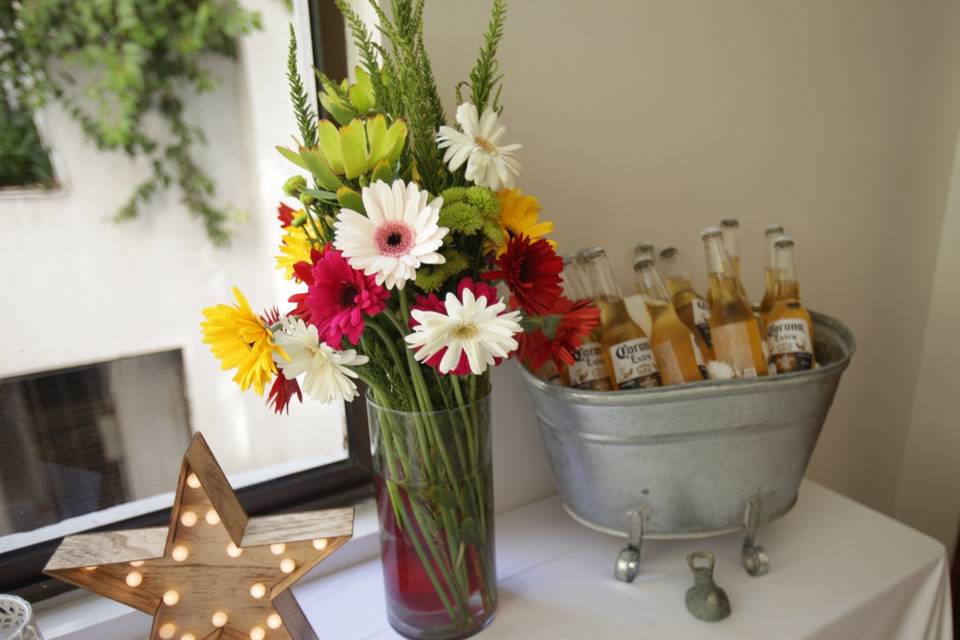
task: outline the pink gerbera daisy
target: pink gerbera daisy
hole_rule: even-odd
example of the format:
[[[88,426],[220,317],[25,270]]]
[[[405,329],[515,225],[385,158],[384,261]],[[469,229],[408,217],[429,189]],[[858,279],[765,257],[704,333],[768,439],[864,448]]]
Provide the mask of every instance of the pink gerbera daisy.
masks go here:
[[[304,304],[309,311],[310,322],[316,325],[322,340],[334,348],[339,348],[345,335],[352,345],[358,343],[364,327],[364,316],[375,316],[385,308],[389,293],[385,288],[377,284],[373,276],[367,276],[350,266],[340,251],[328,246],[310,270],[312,278]]]

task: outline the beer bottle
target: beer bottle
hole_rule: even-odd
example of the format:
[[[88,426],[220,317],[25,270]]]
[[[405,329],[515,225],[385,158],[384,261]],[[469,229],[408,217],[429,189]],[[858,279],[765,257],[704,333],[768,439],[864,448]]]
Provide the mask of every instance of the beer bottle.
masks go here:
[[[811,369],[814,365],[814,336],[811,316],[801,303],[799,297],[799,287],[794,256],[794,241],[788,237],[780,236],[774,243],[774,266],[776,273],[776,299],[768,317],[766,328],[766,335],[771,372],[784,373]]]
[[[680,258],[678,249],[672,247],[668,247],[660,252],[661,266],[665,280],[666,287],[677,314],[687,327],[701,337],[702,341],[701,349],[708,360],[713,360],[712,342],[709,325],[710,319],[710,308],[701,296],[694,289],[690,275]]]
[[[762,340],[756,318],[739,293],[737,285],[738,281],[723,244],[722,232],[719,228],[711,227],[703,231],[701,235],[704,245],[712,297],[710,327],[715,358],[730,365],[739,377],[752,377],[767,375],[767,362],[763,352]]]
[[[644,296],[644,300],[652,318],[652,328],[650,339],[656,363],[661,375],[662,384],[668,385],[699,381],[705,378],[705,364],[701,350],[696,338],[697,332],[693,332],[680,320],[656,270],[652,259],[644,258],[634,264],[638,291]]]
[[[661,382],[650,342],[644,330],[632,320],[628,313],[620,290],[615,281],[604,250],[598,247],[585,252],[584,258],[588,267],[587,274],[594,288],[595,300],[601,312],[601,341],[602,355],[612,387],[616,389],[633,389],[660,386]]]
[[[765,238],[767,245],[766,261],[764,271],[764,293],[760,307],[760,325],[762,334],[765,335],[765,329],[769,313],[773,306],[775,299],[776,272],[773,266],[774,254],[774,243],[784,232],[784,226],[777,224],[767,225],[765,232]]]
[[[740,229],[738,219],[728,218],[721,221],[720,226],[723,238],[723,244],[729,257],[733,268],[733,272],[738,280],[738,291],[740,295],[749,307],[750,302],[744,287],[742,277],[740,251]]]
[[[653,245],[647,242],[639,242],[634,248],[634,265],[641,260],[645,259],[649,259],[653,260],[655,257],[655,250]]]
[[[599,324],[590,335],[584,338],[581,344],[573,353],[574,361],[567,369],[567,384],[572,387],[589,390],[611,390],[611,386],[601,353]],[[591,289],[583,277],[583,269],[579,255],[564,258],[563,284],[564,292],[569,299],[574,301],[593,297]]]
[[[632,295],[627,293],[624,298],[628,313],[635,322],[650,336],[652,328],[652,320],[648,309],[645,303],[642,293],[638,292]],[[641,242],[634,246],[633,254],[634,254],[633,262],[634,268],[641,259],[649,259],[653,260],[655,257],[655,250],[653,245],[647,242]]]

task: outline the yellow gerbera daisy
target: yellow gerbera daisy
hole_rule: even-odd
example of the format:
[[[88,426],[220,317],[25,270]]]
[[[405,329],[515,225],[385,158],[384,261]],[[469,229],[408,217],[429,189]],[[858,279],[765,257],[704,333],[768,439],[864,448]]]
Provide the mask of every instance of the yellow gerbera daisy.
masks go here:
[[[284,277],[289,280],[294,278],[294,265],[300,262],[310,262],[311,240],[304,228],[290,225],[284,228],[284,234],[280,246],[280,254],[276,256],[276,268],[284,270]]]
[[[201,323],[203,342],[210,345],[212,353],[222,362],[222,370],[236,368],[237,372],[233,379],[244,391],[252,386],[261,397],[266,386],[278,372],[273,357],[275,352],[288,361],[289,357],[275,342],[271,332],[262,319],[252,312],[247,299],[235,286],[233,292],[238,304],[233,306],[222,304],[202,310],[207,321]]]
[[[552,221],[539,221],[540,204],[536,197],[524,194],[518,189],[502,189],[497,193],[500,203],[499,221],[504,233],[504,243],[497,248],[497,255],[502,254],[506,248],[506,241],[511,237],[522,233],[532,240],[536,240],[545,236],[553,231],[554,225]],[[551,246],[556,247],[555,242],[550,241]]]

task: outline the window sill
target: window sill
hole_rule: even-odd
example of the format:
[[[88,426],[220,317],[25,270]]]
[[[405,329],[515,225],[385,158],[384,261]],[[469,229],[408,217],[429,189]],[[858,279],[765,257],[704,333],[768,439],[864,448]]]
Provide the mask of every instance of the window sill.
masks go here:
[[[565,514],[559,498],[552,497],[503,514],[497,517],[497,560],[501,599],[496,622],[481,635],[488,639],[538,637],[563,638],[621,638],[649,632],[656,637],[770,639],[772,623],[776,623],[775,637],[787,639],[838,637],[902,638],[906,637],[949,638],[951,625],[945,548],[939,542],[809,481],[804,481],[796,508],[782,519],[760,528],[759,541],[770,551],[772,568],[768,576],[752,579],[740,567],[741,536],[735,534],[709,539],[644,542],[639,578],[632,584],[618,583],[612,576],[613,563],[624,541],[585,529]],[[372,501],[367,501],[358,521],[357,538],[295,588],[298,599],[319,636],[347,640],[394,640],[400,637],[387,624],[377,549],[376,517]],[[39,614],[40,624],[48,640],[132,640],[149,632],[149,617],[136,613],[84,627],[84,616],[92,622],[88,601],[83,611],[63,607]],[[684,606],[684,593],[693,584],[685,556],[696,549],[708,549],[717,556],[716,581],[726,590],[733,604],[733,615],[721,623],[709,626],[690,617]]]

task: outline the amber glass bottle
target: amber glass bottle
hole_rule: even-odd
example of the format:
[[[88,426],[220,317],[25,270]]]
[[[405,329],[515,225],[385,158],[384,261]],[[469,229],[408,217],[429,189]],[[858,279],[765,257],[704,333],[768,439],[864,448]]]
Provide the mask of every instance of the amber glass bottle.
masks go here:
[[[702,296],[695,291],[690,275],[680,257],[678,249],[672,247],[668,247],[660,252],[660,264],[665,281],[666,287],[678,316],[690,330],[700,337],[700,345],[704,355],[709,361],[714,358],[709,324],[710,320],[710,308]]]
[[[788,237],[780,236],[774,243],[774,266],[776,273],[776,282],[775,287],[776,299],[768,317],[766,332],[770,370],[776,373],[786,373],[810,369],[814,367],[814,338],[812,318],[800,301],[799,288],[794,255],[794,241]]]
[[[765,232],[765,239],[767,247],[767,252],[765,257],[764,280],[764,293],[760,307],[760,321],[761,333],[765,336],[765,329],[769,313],[773,306],[775,298],[776,272],[774,268],[774,243],[784,232],[784,226],[777,224],[767,225]]]
[[[626,308],[621,292],[614,279],[604,249],[596,248],[586,251],[584,256],[587,266],[586,274],[594,288],[594,298],[601,312],[601,340],[602,354],[610,381],[614,389],[633,389],[660,386],[661,382],[650,342],[643,329],[632,320]]]
[[[733,368],[738,377],[752,377],[767,375],[767,362],[764,356],[759,328],[756,318],[739,293],[739,281],[727,256],[720,229],[713,227],[705,230],[702,234],[712,297],[710,327],[715,358],[728,364]]]
[[[573,353],[574,361],[567,369],[565,383],[576,388],[601,391],[613,389],[603,360],[600,342],[600,325],[583,342]],[[577,300],[594,297],[592,289],[584,276],[582,258],[578,255],[566,258],[563,276],[563,285],[565,293],[570,300]]]
[[[644,301],[650,313],[652,321],[652,328],[650,339],[656,363],[661,375],[662,384],[668,385],[705,380],[705,364],[700,347],[697,343],[696,332],[692,332],[679,318],[656,270],[651,259],[640,259],[634,266],[638,291],[644,296]]]

